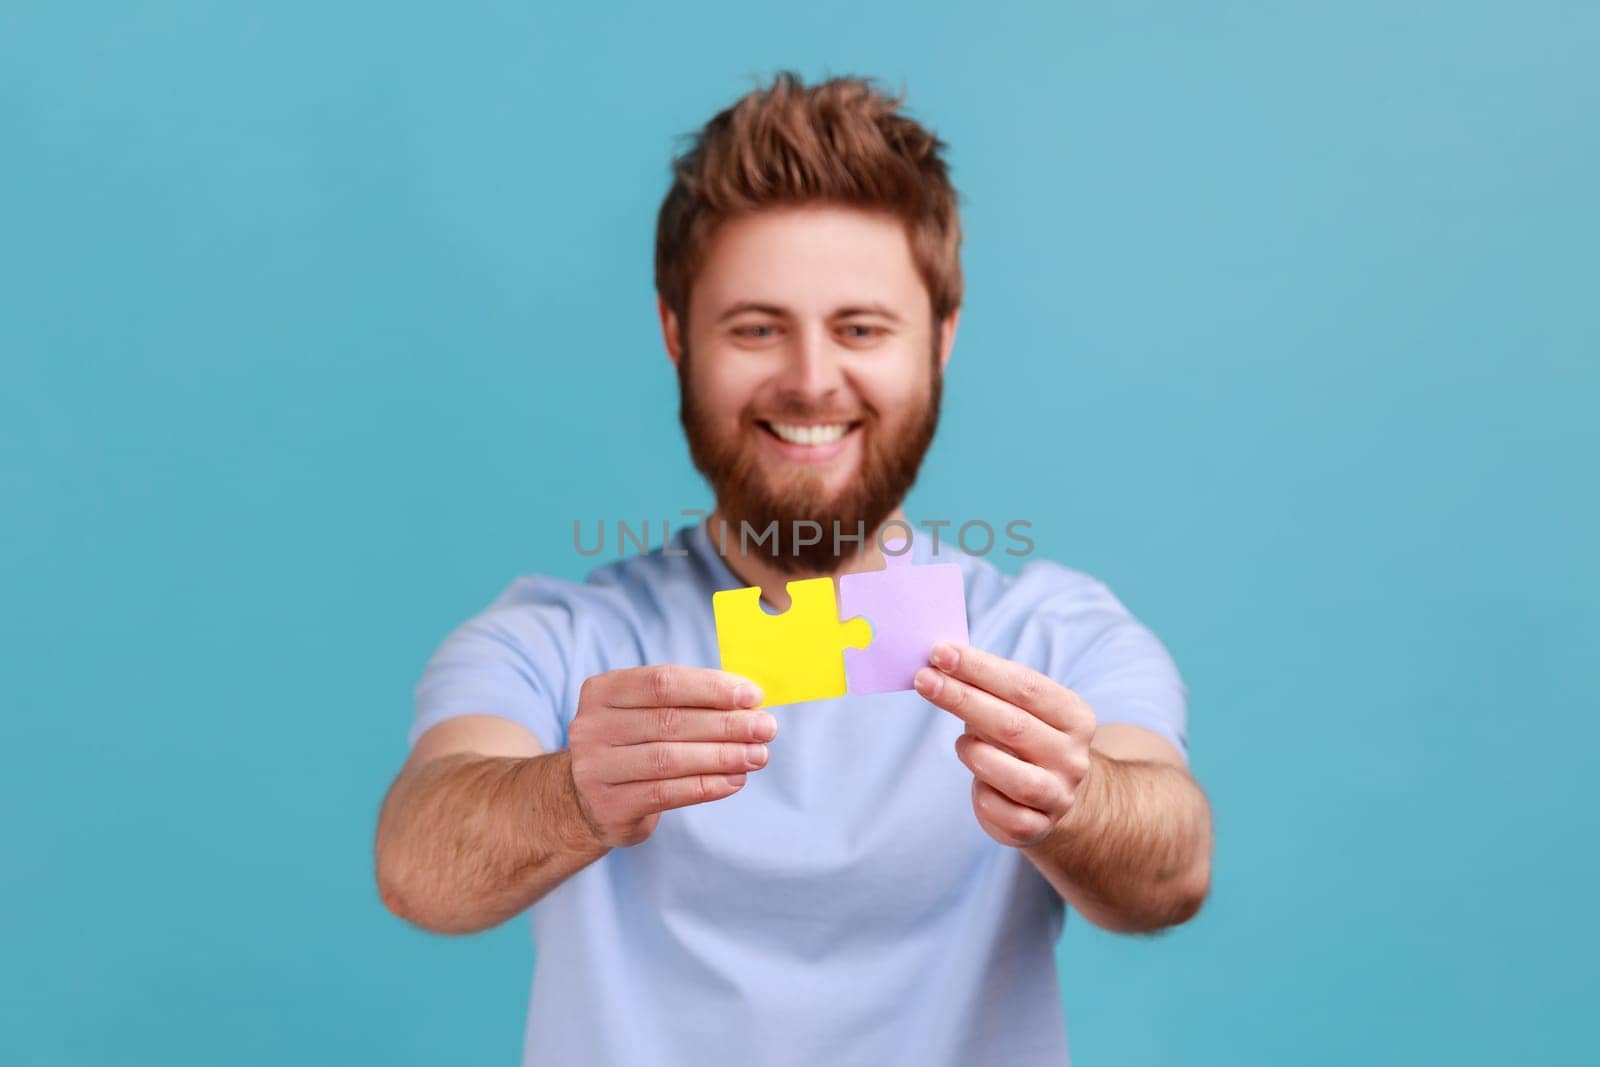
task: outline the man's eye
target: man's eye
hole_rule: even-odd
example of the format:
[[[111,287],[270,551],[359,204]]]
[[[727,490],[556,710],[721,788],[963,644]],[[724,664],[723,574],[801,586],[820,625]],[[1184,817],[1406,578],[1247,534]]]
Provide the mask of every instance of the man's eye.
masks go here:
[[[773,331],[775,327],[768,325],[752,325],[738,328],[733,331],[736,335],[752,339],[764,339],[771,336],[771,332],[758,332],[762,331]]]
[[[852,339],[869,339],[881,332],[878,327],[862,324],[848,324],[844,327]]]

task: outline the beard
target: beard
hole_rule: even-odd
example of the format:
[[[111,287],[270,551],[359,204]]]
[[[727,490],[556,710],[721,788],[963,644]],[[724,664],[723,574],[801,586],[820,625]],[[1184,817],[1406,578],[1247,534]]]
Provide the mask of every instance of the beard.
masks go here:
[[[745,418],[731,439],[725,439],[699,407],[690,369],[692,361],[686,349],[679,362],[680,416],[694,464],[714,490],[718,512],[744,544],[741,523],[747,524],[752,536],[764,538],[758,551],[771,544],[772,564],[785,574],[832,573],[851,555],[862,551],[883,522],[910,491],[937,428],[943,379],[936,358],[930,360],[930,391],[926,404],[895,427],[886,427],[879,413],[870,409],[858,420],[863,443],[860,465],[848,486],[829,491],[820,475],[799,473],[774,485],[749,435],[769,432]],[[835,413],[815,405],[789,403],[772,415],[819,420]],[[821,527],[821,538],[814,544],[797,535],[796,524],[810,521]],[[776,522],[776,543],[765,536]]]

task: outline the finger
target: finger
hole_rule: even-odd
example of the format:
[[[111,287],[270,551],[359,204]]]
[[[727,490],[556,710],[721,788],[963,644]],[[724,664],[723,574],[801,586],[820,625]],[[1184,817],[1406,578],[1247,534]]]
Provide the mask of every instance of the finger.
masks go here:
[[[991,787],[1016,804],[1050,815],[1062,814],[1069,802],[1062,782],[1043,768],[1029,763],[999,749],[981,738],[963,734],[958,737],[955,746],[958,758],[973,774],[976,779]]]
[[[973,733],[1031,762],[1048,766],[1065,740],[1064,735],[1029,711],[1003,700],[988,692],[932,668],[921,668],[914,677],[915,690],[929,701],[962,719]]]
[[[991,739],[984,739],[985,743],[988,744],[1009,755],[1016,756],[1017,754],[1006,746]],[[978,738],[978,734],[974,732],[970,726],[967,726],[961,736],[974,738]]]
[[[624,808],[640,818],[662,811],[688,806],[722,798],[738,791],[746,783],[747,775],[710,773],[677,778],[630,783],[614,787]]]
[[[974,778],[973,787],[973,809],[992,834],[998,830],[998,838],[1012,847],[1030,847],[1044,840],[1055,825],[1048,816],[1036,810],[1019,805],[992,787]]]
[[[612,784],[673,779],[703,774],[736,774],[760,768],[766,764],[768,756],[767,746],[758,743],[692,742],[661,741],[621,747],[611,749],[599,774],[601,781]]]
[[[738,675],[716,669],[664,664],[629,669],[618,672],[605,701],[612,707],[655,707],[674,706],[723,709],[750,708],[761,702],[762,694],[754,683]]]
[[[1020,664],[968,644],[940,643],[931,651],[930,662],[945,673],[995,695],[1006,702],[1025,708],[1060,731],[1071,732],[1082,726],[1078,705],[1082,702],[1072,691],[1046,675]]]
[[[777,735],[778,721],[771,713],[763,711],[734,711],[676,707],[653,708],[611,708],[604,711],[606,739],[613,745],[633,745],[662,740],[758,742],[770,741]]]

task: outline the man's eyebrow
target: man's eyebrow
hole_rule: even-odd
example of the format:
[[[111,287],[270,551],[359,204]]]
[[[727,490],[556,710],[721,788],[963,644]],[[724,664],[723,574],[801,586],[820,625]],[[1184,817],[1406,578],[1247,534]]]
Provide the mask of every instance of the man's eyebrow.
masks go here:
[[[746,312],[755,312],[780,317],[789,317],[792,313],[787,309],[777,305],[756,301],[747,300],[733,303],[718,316],[716,322],[720,323]],[[830,317],[835,318],[846,318],[858,315],[877,315],[898,324],[902,322],[901,317],[886,305],[876,302],[848,305],[836,309]]]
[[[837,309],[832,317],[843,318],[864,314],[877,315],[885,318],[898,324],[902,321],[900,316],[886,305],[875,302],[865,304],[848,306]]]
[[[786,317],[790,313],[785,309],[776,305],[769,304],[747,300],[737,302],[724,310],[716,320],[719,324],[744,312],[756,312],[781,317]]]

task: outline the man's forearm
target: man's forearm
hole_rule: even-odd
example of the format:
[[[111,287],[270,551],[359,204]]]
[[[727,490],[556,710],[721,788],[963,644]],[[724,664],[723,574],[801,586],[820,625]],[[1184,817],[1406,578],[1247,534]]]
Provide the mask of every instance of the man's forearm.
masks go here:
[[[439,933],[471,933],[497,925],[531,905],[573,874],[607,852],[585,819],[572,783],[568,748],[529,758],[491,757],[461,754],[440,757],[401,774],[385,800],[377,834],[377,877],[384,904],[395,914]]]
[[[1209,805],[1198,785],[1184,769],[1162,762],[1118,760],[1092,750],[1090,766],[1073,807],[1039,845],[1022,850],[1068,902],[1097,925],[1123,932],[1145,932],[1184,922],[1197,912],[1209,889],[1212,831]]]

